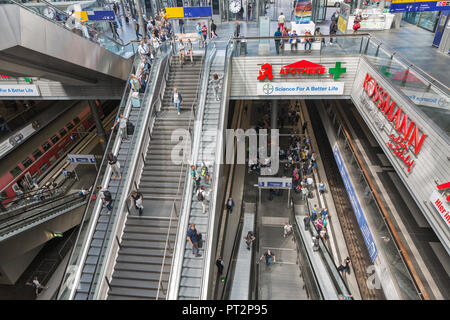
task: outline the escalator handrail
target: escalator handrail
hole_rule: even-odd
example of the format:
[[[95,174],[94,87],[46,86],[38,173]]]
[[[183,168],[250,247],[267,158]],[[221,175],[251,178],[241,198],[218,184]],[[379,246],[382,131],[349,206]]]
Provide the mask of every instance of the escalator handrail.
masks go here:
[[[81,202],[85,202],[87,195],[81,198],[78,193],[75,193],[58,199],[58,203],[60,200],[64,200],[63,202],[51,207],[52,208],[42,210],[35,213],[20,220],[0,225],[0,236],[10,232],[11,227],[20,224],[22,224],[27,221],[38,218],[43,213],[49,214],[55,211],[54,209],[58,209],[62,207],[66,207],[70,204],[77,201]],[[39,208],[34,208],[33,210],[25,211],[27,212],[32,211]],[[42,206],[49,205],[47,203]]]
[[[57,23],[60,22],[49,18],[31,9],[27,6],[15,0],[5,0],[6,2],[10,2],[15,4],[34,14],[38,15],[43,18],[53,23],[70,31],[72,31],[64,25],[70,16],[65,12],[45,0],[39,0],[39,2],[44,2],[50,7],[51,7],[60,14],[66,16],[66,21],[59,21],[62,23]],[[86,24],[83,24],[83,27],[85,27],[93,33],[99,35],[103,38],[106,38],[113,43],[118,46],[125,47],[131,43],[138,41],[136,40],[131,40],[125,44],[117,42],[117,41],[104,33],[93,28]],[[94,39],[90,37],[89,40],[96,42],[100,45],[99,41],[94,41]],[[134,52],[134,46],[133,49]]]
[[[100,169],[106,164],[107,158],[106,156],[109,151],[111,147],[115,142],[118,137],[118,133],[111,132],[109,136],[108,140],[102,160],[100,164],[94,184],[89,196],[87,204],[79,225],[80,226],[78,232],[75,242],[77,244],[82,233],[83,227],[82,227],[86,222],[86,218],[89,211],[92,199],[92,195],[95,194],[95,188],[99,183],[100,179],[103,179],[105,173]],[[140,57],[137,55],[135,55],[134,61],[130,70],[128,77],[119,107],[116,116],[117,118],[126,108],[126,107],[130,92],[128,83],[131,78],[131,75],[137,67],[140,61]],[[69,266],[75,252],[75,246],[73,246],[70,252],[70,255],[64,270],[63,276],[58,286],[57,293],[54,298],[57,299],[60,295],[61,287],[64,281],[64,276],[67,272]]]

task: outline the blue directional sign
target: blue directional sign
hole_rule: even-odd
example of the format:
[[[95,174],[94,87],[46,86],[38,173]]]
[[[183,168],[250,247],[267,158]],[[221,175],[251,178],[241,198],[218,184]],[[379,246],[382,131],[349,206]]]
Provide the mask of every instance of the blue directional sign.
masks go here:
[[[283,187],[283,183],[281,182],[272,182],[268,181],[267,184],[268,187]]]
[[[94,164],[96,163],[96,160],[94,155],[90,155],[72,154],[68,154],[68,160],[72,163]]]
[[[390,13],[409,12],[437,11],[445,11],[450,10],[450,1],[416,1],[412,0],[408,1],[397,0],[397,1],[394,0],[391,4],[390,9]]]
[[[258,177],[258,187],[263,188],[279,188],[288,189],[292,188],[292,178],[282,177]]]
[[[204,17],[211,17],[212,15],[212,10],[210,6],[206,7],[185,7],[183,8],[184,12],[184,16],[185,18]]]
[[[87,11],[87,14],[89,21],[95,21],[110,20],[114,20],[114,11],[110,10],[102,10],[100,11]]]
[[[339,151],[337,143],[335,144],[333,150],[334,157],[345,185],[347,192],[349,198],[363,236],[364,241],[369,252],[370,257],[373,262],[377,254],[377,248],[361,207],[359,202],[358,197],[354,189],[349,176],[346,168]]]

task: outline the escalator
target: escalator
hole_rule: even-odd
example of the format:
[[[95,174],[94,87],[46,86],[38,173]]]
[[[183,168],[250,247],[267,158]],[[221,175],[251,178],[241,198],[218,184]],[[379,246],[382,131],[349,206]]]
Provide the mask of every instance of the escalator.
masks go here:
[[[51,201],[45,201],[37,205],[33,205],[33,206],[24,211],[18,210],[14,212],[10,212],[9,214],[0,216],[0,242],[5,240],[25,230],[32,228],[53,218],[60,215],[85,205],[87,198],[86,196],[81,196],[77,193],[71,194],[56,198]]]
[[[133,57],[138,43],[122,44],[92,28],[78,22],[72,27],[73,18],[69,16],[48,2],[41,0],[50,11],[58,12],[58,17],[62,16],[64,20],[59,21],[46,14],[42,13],[31,5],[26,5],[14,0],[1,0],[0,5],[0,56],[0,73],[15,77],[38,77],[61,82],[68,85],[116,84],[126,80],[133,61]]]

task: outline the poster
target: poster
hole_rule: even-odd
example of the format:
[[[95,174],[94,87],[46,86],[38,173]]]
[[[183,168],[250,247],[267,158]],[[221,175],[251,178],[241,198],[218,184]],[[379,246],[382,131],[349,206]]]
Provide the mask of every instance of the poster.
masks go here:
[[[311,22],[312,10],[312,5],[311,0],[301,0],[297,2],[295,9],[295,22],[298,24],[308,24]]]

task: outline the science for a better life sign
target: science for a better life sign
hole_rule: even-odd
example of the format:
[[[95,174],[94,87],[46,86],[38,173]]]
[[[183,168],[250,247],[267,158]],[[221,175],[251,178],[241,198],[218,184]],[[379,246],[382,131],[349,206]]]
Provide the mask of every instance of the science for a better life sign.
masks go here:
[[[5,85],[0,85],[0,96],[40,96],[39,90],[38,89],[36,85],[21,85],[7,84],[3,84]]]
[[[264,96],[294,95],[342,95],[344,90],[344,82],[277,82],[262,82],[257,84],[257,95]]]

